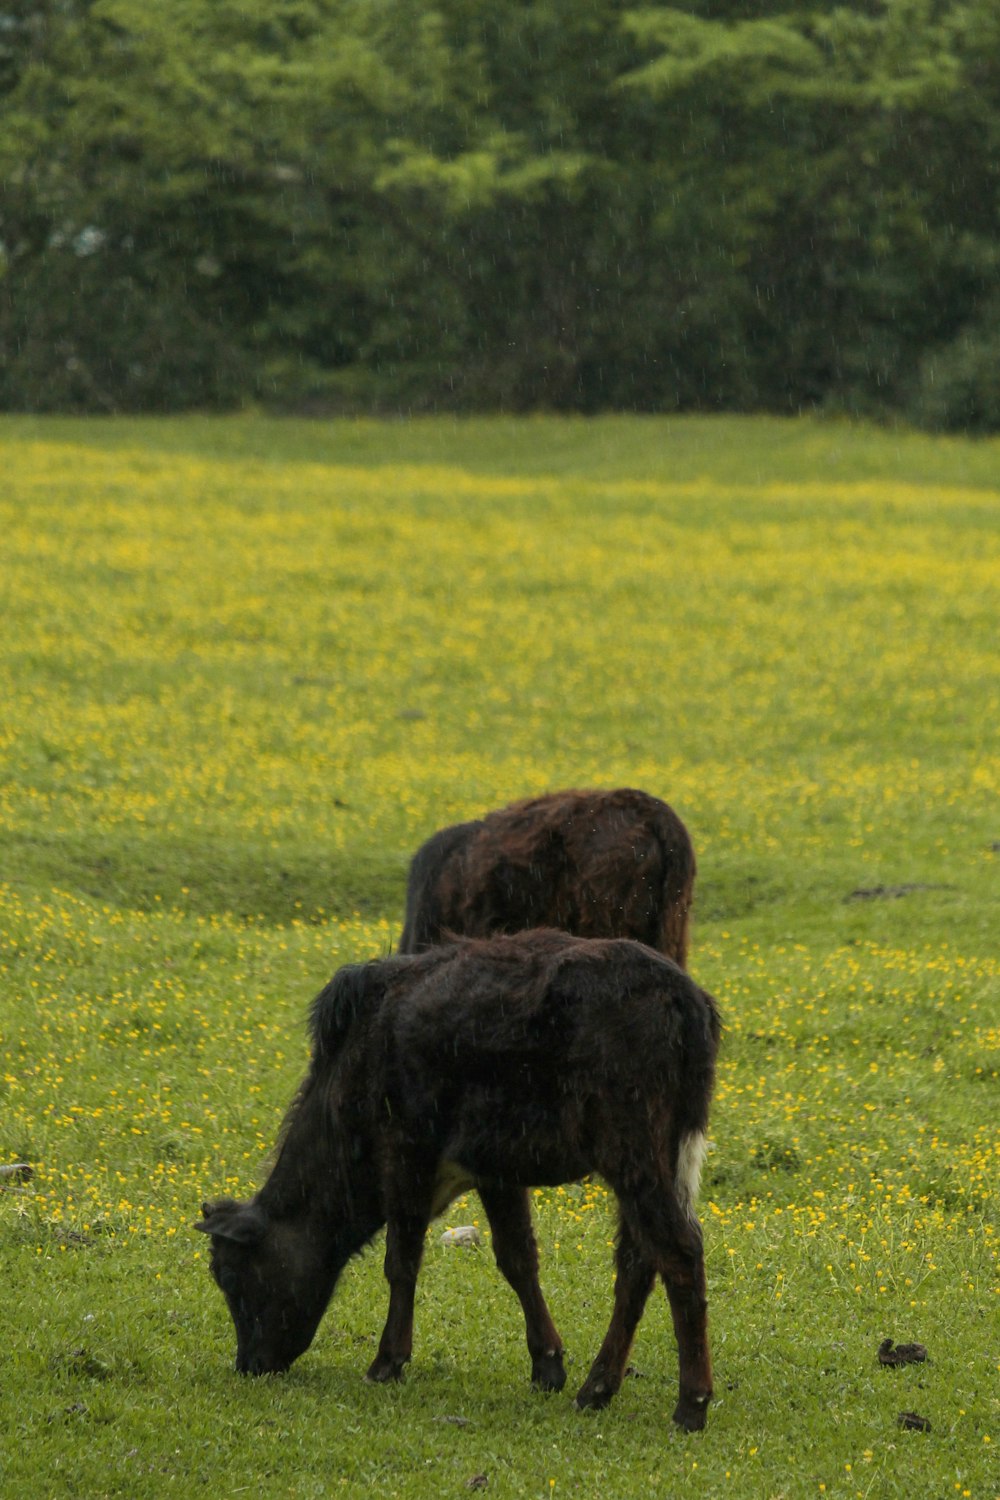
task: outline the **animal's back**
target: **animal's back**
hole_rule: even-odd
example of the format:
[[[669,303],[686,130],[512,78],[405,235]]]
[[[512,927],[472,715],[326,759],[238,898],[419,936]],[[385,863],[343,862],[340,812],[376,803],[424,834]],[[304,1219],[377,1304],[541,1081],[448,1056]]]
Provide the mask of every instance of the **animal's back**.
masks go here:
[[[540,902],[551,909],[537,918],[585,937],[629,937],[665,952],[683,966],[686,961],[689,913],[696,870],[694,851],[686,826],[668,804],[639,789],[623,788],[609,791],[571,791],[514,805],[510,810],[509,838],[498,813],[496,836],[485,818],[480,843],[492,837],[508,843],[522,867],[536,863],[545,868],[548,882]]]
[[[393,961],[382,1019],[393,1035],[384,1047],[395,1059],[388,1088],[388,1111],[413,1136],[429,1132],[429,1150],[477,1175],[530,1185],[564,1182],[603,1168],[608,1153],[620,1160],[624,1138],[634,1127],[636,1110],[674,1122],[672,1130],[704,1130],[718,1038],[718,1020],[712,1000],[672,961],[632,940],[588,940],[546,930],[460,943],[451,958]]]
[[[642,791],[624,787],[616,790],[567,791],[525,800],[493,812],[478,821],[443,830],[422,846],[412,864],[401,952],[412,952],[455,934],[482,937],[548,925],[589,937],[633,937],[686,964],[690,912],[696,868],[693,846],[683,822],[666,803]]]

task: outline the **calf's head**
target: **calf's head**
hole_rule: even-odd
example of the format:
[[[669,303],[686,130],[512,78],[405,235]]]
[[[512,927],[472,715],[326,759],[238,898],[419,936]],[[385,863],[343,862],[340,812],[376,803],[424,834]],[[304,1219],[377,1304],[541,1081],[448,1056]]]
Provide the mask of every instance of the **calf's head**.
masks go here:
[[[258,1374],[283,1372],[311,1343],[332,1291],[334,1276],[323,1263],[323,1256],[302,1230],[272,1221],[259,1205],[226,1199],[202,1206],[202,1220],[193,1227],[211,1236],[210,1270],[226,1299],[236,1330],[237,1342],[236,1369],[241,1373]]]

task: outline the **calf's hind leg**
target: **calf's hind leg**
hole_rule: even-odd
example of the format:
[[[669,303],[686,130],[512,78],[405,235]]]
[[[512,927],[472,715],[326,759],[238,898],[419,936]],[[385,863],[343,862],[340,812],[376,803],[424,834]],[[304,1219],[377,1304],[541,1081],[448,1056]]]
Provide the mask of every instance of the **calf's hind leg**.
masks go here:
[[[538,1252],[532,1225],[529,1199],[526,1189],[479,1181],[477,1188],[491,1227],[494,1251],[499,1268],[519,1298],[525,1317],[527,1343],[532,1363],[532,1384],[540,1390],[560,1391],[565,1383],[562,1342],[549,1313],[538,1279]]]
[[[622,1199],[622,1211],[631,1223],[632,1231],[643,1244],[666,1287],[678,1349],[679,1367],[679,1398],[672,1419],[687,1431],[701,1430],[705,1425],[707,1410],[712,1394],[712,1375],[707,1330],[707,1303],[702,1234],[698,1220],[679,1204],[674,1193],[665,1185],[653,1184]]]
[[[587,1377],[576,1398],[578,1408],[601,1408],[607,1405],[620,1388],[636,1330],[655,1279],[654,1265],[622,1215],[616,1253],[616,1275],[613,1313],[606,1336]]]
[[[672,1419],[688,1431],[701,1430],[705,1424],[708,1405],[712,1395],[712,1373],[707,1331],[707,1295],[701,1230],[698,1222],[692,1219],[687,1221],[689,1233],[681,1237],[676,1251],[665,1258],[659,1269],[666,1285],[679,1354],[679,1398]]]

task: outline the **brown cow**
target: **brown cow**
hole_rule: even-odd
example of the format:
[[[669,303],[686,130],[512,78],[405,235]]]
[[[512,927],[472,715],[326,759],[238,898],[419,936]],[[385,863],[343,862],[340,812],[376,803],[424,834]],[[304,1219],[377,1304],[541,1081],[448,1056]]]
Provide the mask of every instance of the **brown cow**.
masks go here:
[[[591,937],[630,937],[652,946],[686,967],[690,914],[696,866],[692,843],[683,822],[666,803],[642,791],[626,788],[614,790],[565,791],[518,802],[479,819],[442,829],[425,842],[411,861],[401,953],[417,953],[457,935],[482,937],[548,926]]]

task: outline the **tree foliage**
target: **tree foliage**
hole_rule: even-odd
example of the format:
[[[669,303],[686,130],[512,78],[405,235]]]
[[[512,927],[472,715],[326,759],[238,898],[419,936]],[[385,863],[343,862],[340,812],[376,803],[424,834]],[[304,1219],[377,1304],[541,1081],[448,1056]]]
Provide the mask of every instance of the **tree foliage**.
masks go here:
[[[265,399],[290,405],[598,409],[835,407],[907,414],[932,425],[1000,426],[1000,224],[1000,18],[993,0],[867,0],[791,9],[767,1],[626,5],[617,0],[518,0],[499,8],[468,0],[233,0],[0,0],[0,403],[10,408],[150,409]]]

